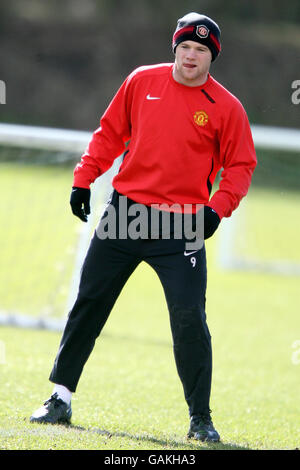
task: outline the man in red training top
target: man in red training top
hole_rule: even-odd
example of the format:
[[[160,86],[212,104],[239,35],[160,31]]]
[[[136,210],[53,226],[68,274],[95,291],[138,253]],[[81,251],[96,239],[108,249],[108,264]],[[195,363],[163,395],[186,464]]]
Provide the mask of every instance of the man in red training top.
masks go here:
[[[55,422],[69,421],[71,417],[71,394],[75,391],[84,366],[123,286],[141,261],[145,261],[156,271],[163,286],[169,311],[175,360],[190,415],[189,437],[216,442],[221,438],[212,423],[210,405],[212,363],[211,340],[205,312],[206,274],[205,244],[192,245],[188,250],[186,230],[177,236],[183,217],[179,225],[177,216],[189,213],[193,227],[197,226],[198,214],[204,219],[203,239],[207,239],[213,235],[223,217],[228,217],[247,193],[256,163],[256,157],[247,115],[241,103],[209,74],[211,62],[217,58],[221,48],[219,27],[212,19],[196,13],[190,13],[179,20],[173,38],[175,62],[142,67],[133,71],[122,84],[100,121],[100,126],[94,133],[87,149],[75,169],[70,203],[74,214],[85,222],[90,211],[90,184],[110,168],[114,160],[126,150],[119,172],[112,180],[114,190],[91,243],[83,266],[78,296],[69,316],[50,377],[55,386],[50,399],[30,417],[31,422]],[[223,167],[219,187],[210,199],[210,192],[217,173]],[[170,216],[167,237],[163,221],[165,213]],[[137,212],[144,214],[143,223],[137,224],[134,218]],[[156,230],[153,230],[153,214],[159,215]],[[116,222],[113,230],[105,230],[112,221]],[[140,236],[136,236],[139,224]],[[124,224],[124,212],[127,217]]]

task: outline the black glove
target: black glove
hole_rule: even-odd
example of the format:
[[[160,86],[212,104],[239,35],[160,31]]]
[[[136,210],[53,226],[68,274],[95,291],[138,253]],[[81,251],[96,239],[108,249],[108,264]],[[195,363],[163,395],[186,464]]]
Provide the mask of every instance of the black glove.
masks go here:
[[[70,203],[73,214],[81,219],[82,221],[87,222],[87,215],[90,214],[90,189],[77,187],[72,187],[72,190],[70,199]]]
[[[208,239],[209,238],[214,234],[218,227],[220,222],[220,219],[218,215],[211,207],[205,205],[204,210],[204,239]]]

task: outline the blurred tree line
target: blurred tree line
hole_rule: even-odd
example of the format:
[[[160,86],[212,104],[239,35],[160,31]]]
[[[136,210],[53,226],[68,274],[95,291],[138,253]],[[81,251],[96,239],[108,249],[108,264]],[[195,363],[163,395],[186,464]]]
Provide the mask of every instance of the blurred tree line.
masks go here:
[[[251,122],[273,125],[298,127],[300,106],[291,103],[292,82],[300,78],[300,0],[289,0],[285,3],[280,0],[201,0],[62,0],[16,0],[0,3],[0,79],[5,81],[7,90],[6,105],[0,107],[1,121],[91,130],[97,127],[100,117],[112,97],[127,75],[137,66],[162,62],[172,62],[171,40],[178,18],[191,11],[203,13],[215,19],[222,31],[222,54],[212,66],[211,74],[241,100],[247,111]]]

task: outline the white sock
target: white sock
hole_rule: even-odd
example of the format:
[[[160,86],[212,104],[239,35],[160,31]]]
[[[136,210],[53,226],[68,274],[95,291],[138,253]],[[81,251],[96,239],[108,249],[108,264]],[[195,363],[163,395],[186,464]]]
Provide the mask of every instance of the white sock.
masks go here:
[[[53,394],[57,393],[58,397],[65,402],[65,403],[70,404],[72,396],[72,393],[69,389],[62,385],[56,384],[55,384],[53,392]]]

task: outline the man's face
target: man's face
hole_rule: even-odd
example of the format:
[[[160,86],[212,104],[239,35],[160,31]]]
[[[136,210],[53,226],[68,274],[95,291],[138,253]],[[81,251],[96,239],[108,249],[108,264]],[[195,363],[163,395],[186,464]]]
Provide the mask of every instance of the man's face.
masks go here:
[[[174,79],[178,82],[188,86],[201,86],[207,79],[208,73],[210,68],[212,57],[211,53],[208,47],[202,44],[190,40],[188,41],[183,41],[177,46],[175,54],[175,65],[173,73]]]

